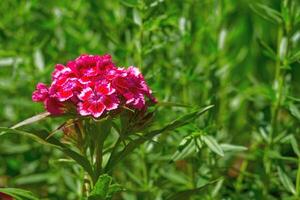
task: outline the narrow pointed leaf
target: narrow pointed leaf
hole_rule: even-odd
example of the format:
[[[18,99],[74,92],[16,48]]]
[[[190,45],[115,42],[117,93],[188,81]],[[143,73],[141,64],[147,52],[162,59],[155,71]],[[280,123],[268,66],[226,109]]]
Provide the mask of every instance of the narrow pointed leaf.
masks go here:
[[[29,118],[11,127],[11,128],[16,129],[14,128],[18,128],[25,125],[31,124],[44,119],[49,116],[50,116],[50,113],[48,112],[45,112],[41,113],[32,117]]]
[[[212,181],[208,183],[203,186],[193,189],[184,190],[176,193],[167,197],[167,200],[179,200],[192,198],[190,197],[194,195],[199,195],[200,192],[204,190],[209,186],[219,181],[221,179],[219,178],[217,179]]]
[[[286,189],[293,194],[295,194],[296,193],[294,184],[292,182],[290,179],[283,171],[280,167],[277,168],[278,172],[279,178],[281,182]]]
[[[274,9],[267,6],[263,4],[255,3],[256,4],[251,4],[250,7],[252,10],[263,18],[275,24],[279,24],[282,23],[283,20],[281,15],[280,12],[279,12]]]
[[[204,135],[206,136],[202,136],[203,139],[206,144],[210,150],[219,155],[223,157],[224,155],[224,153],[221,147],[214,138],[208,135]]]
[[[0,131],[4,131],[8,133],[13,133],[29,137],[34,140],[40,143],[45,145],[49,145],[57,148],[62,151],[68,156],[72,158],[74,160],[85,169],[86,172],[90,174],[91,177],[94,177],[94,173],[92,168],[88,160],[83,156],[73,150],[69,148],[54,137],[48,138],[48,134],[46,132],[32,133],[15,129],[0,127]]]
[[[135,149],[145,142],[152,139],[155,136],[167,131],[171,131],[183,126],[189,123],[205,113],[210,109],[213,107],[213,104],[202,109],[188,114],[168,124],[162,128],[160,129],[148,132],[142,137],[136,139],[128,143],[124,149],[113,157],[114,158],[110,158],[110,160],[106,166],[105,171],[106,169],[106,172],[113,170],[112,169],[116,164],[117,163],[122,160]]]
[[[0,188],[0,192],[1,192],[8,195],[12,197],[16,200],[39,200],[39,198],[38,198],[31,192],[26,190],[15,188]]]
[[[248,148],[244,146],[241,146],[229,144],[220,144],[221,147],[223,151],[236,152],[242,151],[246,151]]]

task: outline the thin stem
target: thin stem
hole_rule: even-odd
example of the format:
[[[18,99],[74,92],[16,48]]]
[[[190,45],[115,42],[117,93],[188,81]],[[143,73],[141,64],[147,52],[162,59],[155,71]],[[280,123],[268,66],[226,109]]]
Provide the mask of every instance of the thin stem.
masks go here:
[[[118,147],[122,140],[121,137],[119,137],[115,144],[113,148],[110,156],[106,166],[105,168],[105,172],[110,173],[111,173],[110,166],[111,166],[113,161]]]
[[[95,171],[96,169],[95,173],[98,178],[99,176],[100,175],[102,171],[103,151],[103,142],[101,141],[97,143],[96,150],[96,167]]]
[[[296,197],[300,197],[300,156],[298,159],[298,168],[297,172],[296,187]]]
[[[88,197],[91,189],[91,183],[89,177],[89,176],[85,171],[84,174],[82,188],[82,194],[87,197]]]
[[[283,82],[283,78],[281,75],[280,70],[281,66],[280,55],[280,46],[283,32],[282,27],[280,27],[278,32],[277,45],[277,57],[275,73],[274,85],[274,89],[277,90],[276,93],[276,100],[274,104],[273,105],[272,112],[271,127],[272,129],[270,133],[270,144],[272,147],[273,142],[273,138],[277,131],[277,122],[278,114],[281,102],[282,92]]]

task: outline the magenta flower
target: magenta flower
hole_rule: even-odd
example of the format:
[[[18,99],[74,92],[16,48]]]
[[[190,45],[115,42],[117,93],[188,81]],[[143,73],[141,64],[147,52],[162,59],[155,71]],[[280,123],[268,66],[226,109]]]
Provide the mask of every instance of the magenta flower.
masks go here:
[[[119,101],[116,95],[117,94],[114,94],[115,90],[111,87],[109,83],[105,85],[97,85],[94,90],[89,87],[86,88],[82,90],[82,91],[78,96],[78,97],[81,101],[79,104],[78,110],[80,114],[84,116],[88,115],[92,115],[96,118],[100,117],[103,113],[105,111],[109,111],[118,108],[120,102]]]
[[[126,100],[126,104],[133,107],[137,109],[141,109],[145,107],[145,100],[144,95],[146,95],[151,101],[156,102],[155,98],[151,94],[152,92],[147,85],[144,79],[144,78],[138,69],[134,67],[130,67],[126,70],[125,70],[114,78],[113,83],[114,86],[118,91]]]
[[[52,75],[52,82],[49,88],[44,83],[39,83],[32,95],[33,101],[39,102],[43,102],[47,111],[54,115],[59,115],[73,110],[77,110],[77,114],[84,116],[93,116],[95,119],[109,114],[111,110],[120,109],[124,105],[133,109],[141,110],[146,109],[148,100],[156,104],[156,100],[152,95],[152,93],[145,81],[143,76],[138,69],[134,67],[130,67],[127,69],[116,67],[113,63],[110,55],[105,55],[101,56],[97,55],[88,55],[84,54],[74,60],[70,61],[66,65],[57,64]]]
[[[33,93],[32,96],[32,100],[36,102],[43,102],[47,98],[49,94],[48,87],[43,83],[38,83],[36,87],[36,89]]]
[[[43,102],[46,109],[49,112],[53,115],[59,115],[64,113],[63,108],[63,104],[57,101],[58,100],[49,96],[49,91],[48,87],[44,84],[42,83],[38,83],[35,90],[32,95],[32,100],[36,102]]]
[[[50,91],[51,97],[57,98],[59,101],[63,102],[73,97],[75,93],[81,89],[81,85],[78,80],[77,78],[73,78],[63,77],[65,78],[54,80],[50,88]]]

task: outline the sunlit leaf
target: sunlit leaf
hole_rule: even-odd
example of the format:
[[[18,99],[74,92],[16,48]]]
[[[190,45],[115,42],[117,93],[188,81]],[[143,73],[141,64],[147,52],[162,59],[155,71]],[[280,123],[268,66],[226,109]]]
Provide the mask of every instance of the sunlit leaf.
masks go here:
[[[293,183],[291,180],[284,172],[280,167],[277,167],[277,171],[278,171],[279,178],[281,182],[286,189],[293,194],[295,194],[296,193],[294,184]]]
[[[244,146],[241,146],[229,144],[220,144],[220,145],[223,150],[224,151],[235,152],[246,151],[248,148]]]
[[[8,195],[13,197],[14,198],[16,199],[14,200],[41,200],[35,196],[32,192],[26,190],[15,188],[0,188],[0,192],[5,193],[3,194],[8,194]]]
[[[208,135],[203,135],[202,138],[203,140],[209,148],[210,150],[223,157],[224,155],[224,153],[221,147],[213,137]]]
[[[263,18],[273,23],[278,24],[282,23],[282,17],[280,13],[274,9],[263,4],[255,3],[254,3],[250,5],[251,9]]]
[[[192,196],[195,195],[199,195],[199,193],[203,190],[207,189],[207,187],[214,184],[220,180],[221,179],[218,179],[214,180],[200,187],[194,189],[190,189],[181,191],[169,196],[168,198],[167,196],[167,200],[177,200],[188,199]]]
[[[110,159],[105,169],[106,171],[110,171],[116,164],[118,162],[123,159],[135,149],[145,142],[152,139],[155,136],[167,131],[171,131],[183,126],[189,123],[208,111],[210,109],[214,106],[212,105],[211,105],[204,108],[185,115],[174,121],[164,126],[163,128],[156,130],[148,132],[142,137],[139,138],[132,141],[127,144],[125,148],[115,156],[111,158]]]
[[[50,116],[50,113],[48,112],[44,112],[42,113],[41,113],[32,117],[29,118],[11,127],[13,129],[15,129],[25,125],[28,125],[39,121],[44,119],[49,116]]]
[[[53,137],[46,139],[48,136],[48,134],[44,132],[35,133],[25,132],[27,131],[22,131],[15,129],[0,127],[0,131],[4,131],[9,133],[13,133],[21,135],[32,138],[34,140],[42,144],[49,145],[57,148],[73,159],[86,170],[87,174],[88,172],[94,179],[94,172],[87,158],[81,155],[60,142],[60,141]]]

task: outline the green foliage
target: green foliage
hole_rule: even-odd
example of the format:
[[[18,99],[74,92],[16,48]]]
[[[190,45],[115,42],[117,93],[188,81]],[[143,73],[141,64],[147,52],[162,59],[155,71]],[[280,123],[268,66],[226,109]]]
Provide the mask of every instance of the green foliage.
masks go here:
[[[0,188],[0,192],[1,192],[8,195],[12,197],[16,200],[39,200],[39,198],[38,198],[29,191],[24,190],[15,188]]]
[[[91,200],[105,200],[109,192],[109,187],[111,183],[112,179],[111,177],[105,174],[106,175],[101,175],[98,179],[88,199]]]
[[[138,122],[126,118],[106,124],[99,121],[95,132],[98,141],[92,151],[84,152],[82,148],[94,142],[91,137],[86,144],[76,138],[82,130],[77,126],[70,140],[61,131],[63,126],[74,126],[74,121],[63,123],[68,119],[35,117],[23,122],[17,126],[27,125],[17,129],[0,128],[0,192],[19,191],[11,188],[23,188],[31,191],[42,199],[60,199],[75,200],[87,195],[83,185],[91,181],[86,178],[86,170],[93,178],[93,184],[100,182],[100,188],[107,188],[105,181],[101,182],[100,174],[106,173],[114,179],[106,193],[108,198],[131,200],[146,199],[152,200],[189,198],[193,200],[230,199],[236,200],[243,199],[300,199],[300,152],[299,148],[300,134],[299,122],[300,116],[300,67],[300,2],[296,0],[145,0],[93,1],[72,0],[59,1],[22,1],[0,1],[0,127],[11,127],[19,122],[43,112],[43,106],[31,102],[31,93],[38,81],[50,83],[50,75],[56,63],[63,63],[83,53],[98,54],[111,53],[117,65],[127,66],[134,65],[140,68],[160,103],[150,117],[155,123],[135,128],[132,135],[126,134],[126,124]],[[215,106],[204,114],[192,108],[213,105]],[[97,163],[91,154],[104,158]],[[78,144],[72,146],[74,138]]]

